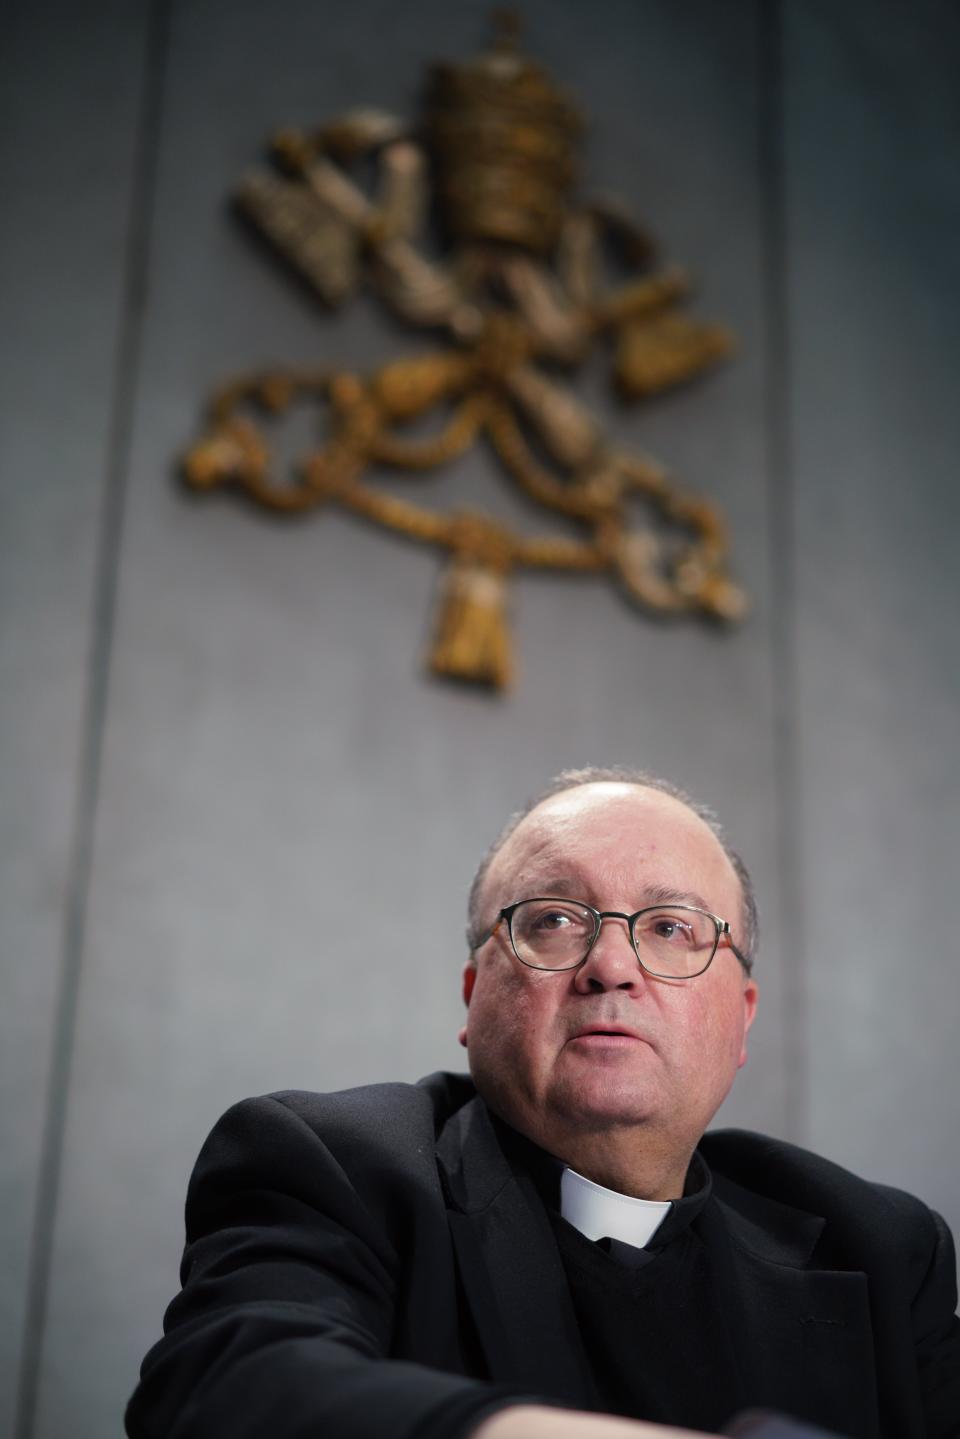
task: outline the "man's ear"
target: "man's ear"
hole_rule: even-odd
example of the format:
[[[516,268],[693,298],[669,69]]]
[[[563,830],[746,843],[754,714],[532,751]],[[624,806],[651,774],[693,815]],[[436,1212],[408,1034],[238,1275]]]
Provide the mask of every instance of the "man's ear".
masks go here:
[[[472,957],[464,966],[462,978],[462,994],[465,1006],[469,1006],[477,975],[477,967]],[[467,1048],[467,1028],[463,1025],[458,1034],[458,1041],[463,1047]]]
[[[744,1037],[737,1067],[742,1067],[746,1062],[747,1056],[746,1037],[755,1017],[758,998],[758,985],[752,978],[748,978],[744,986]]]

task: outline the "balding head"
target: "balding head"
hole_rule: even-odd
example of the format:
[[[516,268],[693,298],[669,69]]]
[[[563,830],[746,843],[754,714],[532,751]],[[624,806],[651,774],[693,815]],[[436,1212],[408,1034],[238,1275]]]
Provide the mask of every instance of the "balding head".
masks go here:
[[[758,914],[753,884],[745,864],[731,844],[715,813],[670,782],[644,771],[622,767],[588,767],[563,771],[525,805],[511,816],[482,859],[472,882],[469,898],[467,940],[471,951],[492,921],[490,910],[488,879],[494,863],[515,831],[543,804],[554,797],[587,785],[634,786],[668,796],[685,807],[711,831],[738,879],[740,896],[739,915],[729,916],[737,930],[736,939],[748,973],[752,970],[758,940]]]

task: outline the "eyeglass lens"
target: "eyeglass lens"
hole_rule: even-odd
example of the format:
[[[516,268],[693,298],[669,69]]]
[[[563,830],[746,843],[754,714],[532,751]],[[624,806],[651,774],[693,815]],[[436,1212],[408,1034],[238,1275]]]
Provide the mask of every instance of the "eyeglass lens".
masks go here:
[[[588,908],[573,901],[550,899],[533,899],[522,902],[514,909],[511,919],[511,935],[516,953],[523,962],[543,969],[561,969],[575,966],[585,957],[593,941],[597,926],[596,915]],[[653,973],[668,977],[690,977],[701,972],[710,961],[717,944],[717,926],[710,916],[698,910],[664,906],[643,911],[634,922],[634,941],[644,967]]]

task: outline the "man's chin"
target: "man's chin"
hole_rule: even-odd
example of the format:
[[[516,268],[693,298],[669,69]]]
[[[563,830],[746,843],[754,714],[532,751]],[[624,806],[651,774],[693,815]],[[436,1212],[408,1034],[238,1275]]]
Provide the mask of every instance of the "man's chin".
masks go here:
[[[588,1083],[567,1088],[553,1097],[551,1108],[556,1119],[572,1128],[594,1132],[646,1125],[655,1118],[657,1108],[655,1095],[648,1089],[599,1083],[593,1084]]]

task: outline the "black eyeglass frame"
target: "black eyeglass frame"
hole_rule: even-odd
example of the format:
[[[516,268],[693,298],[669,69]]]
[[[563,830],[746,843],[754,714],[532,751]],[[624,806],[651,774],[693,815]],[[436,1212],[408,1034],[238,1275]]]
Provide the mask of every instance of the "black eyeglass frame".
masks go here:
[[[526,967],[548,973],[566,973],[581,967],[587,960],[600,934],[603,919],[614,918],[627,922],[632,946],[641,968],[653,977],[675,980],[685,980],[699,977],[710,967],[720,945],[720,940],[726,936],[730,948],[746,973],[750,973],[750,962],[735,944],[732,938],[729,922],[717,915],[698,906],[681,903],[663,903],[646,906],[631,914],[612,911],[600,911],[584,901],[555,896],[533,896],[515,902],[501,909],[494,923],[472,948],[474,953],[496,934],[502,923],[506,921],[512,951],[517,960]],[[558,966],[535,965],[518,953],[513,933],[513,915],[523,904],[539,903],[575,904],[592,915],[594,922],[594,932],[582,957],[573,964]],[[693,974],[683,975],[667,974],[651,969],[642,959],[636,937],[635,924],[642,915],[659,910],[678,910],[703,915],[714,923],[716,933],[713,948],[705,964]]]

